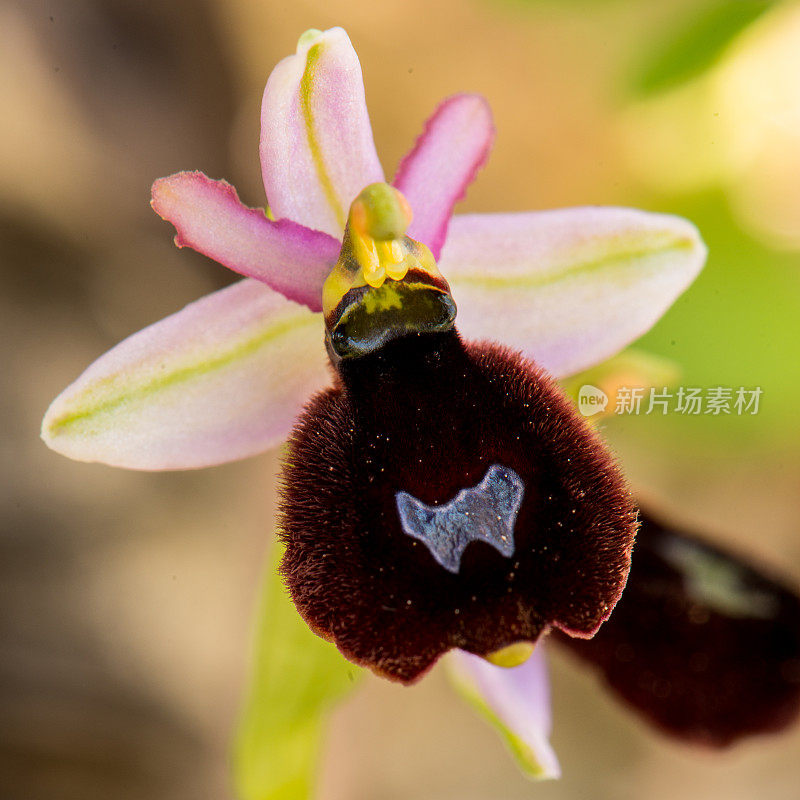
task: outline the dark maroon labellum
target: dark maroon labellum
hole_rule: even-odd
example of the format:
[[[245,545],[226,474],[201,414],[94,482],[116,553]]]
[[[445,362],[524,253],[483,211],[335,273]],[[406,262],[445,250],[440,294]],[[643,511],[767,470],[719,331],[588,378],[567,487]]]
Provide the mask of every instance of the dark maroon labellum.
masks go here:
[[[721,748],[746,735],[780,730],[795,719],[800,709],[800,598],[785,586],[736,557],[643,515],[627,586],[611,617],[590,642],[558,637],[577,656],[598,666],[613,690],[652,723],[668,733],[687,740]]]
[[[340,385],[313,398],[291,436],[283,480],[282,535],[287,545],[282,570],[297,608],[315,633],[334,642],[347,657],[393,679],[409,683],[420,677],[444,651],[456,647],[484,656],[520,640],[534,641],[552,625],[577,636],[591,636],[611,611],[626,581],[637,520],[627,489],[600,440],[542,370],[517,355],[494,345],[465,345],[454,331],[401,337],[365,357],[342,360],[338,367]],[[476,492],[497,493],[489,502],[503,519],[484,536],[465,533],[462,516],[471,509],[483,515],[486,506],[470,504]],[[420,530],[413,508],[445,509],[437,537],[452,530],[459,563],[450,559],[447,541],[422,541],[439,523]],[[504,524],[513,535],[513,547],[501,546]],[[412,497],[406,516],[398,509],[398,498]],[[490,478],[495,467],[504,473]]]

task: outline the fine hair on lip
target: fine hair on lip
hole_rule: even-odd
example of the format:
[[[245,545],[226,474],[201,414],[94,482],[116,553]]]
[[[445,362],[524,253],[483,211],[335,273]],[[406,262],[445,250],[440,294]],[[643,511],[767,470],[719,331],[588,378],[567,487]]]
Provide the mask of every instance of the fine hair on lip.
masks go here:
[[[496,345],[466,345],[455,331],[405,336],[362,358],[344,359],[338,364],[339,385],[314,397],[295,427],[284,466],[280,529],[287,548],[281,568],[298,609],[315,632],[335,642],[347,657],[393,679],[409,683],[420,677],[443,652],[455,646],[484,656],[517,641],[533,641],[554,625],[578,636],[591,636],[614,607],[627,576],[637,519],[629,493],[604,445],[545,372],[519,355]],[[511,559],[483,540],[466,545],[456,575],[441,566],[425,545],[404,532],[397,508],[396,493],[404,491],[428,506],[439,506],[482,480],[493,463],[514,471],[525,488],[514,528],[515,551]]]

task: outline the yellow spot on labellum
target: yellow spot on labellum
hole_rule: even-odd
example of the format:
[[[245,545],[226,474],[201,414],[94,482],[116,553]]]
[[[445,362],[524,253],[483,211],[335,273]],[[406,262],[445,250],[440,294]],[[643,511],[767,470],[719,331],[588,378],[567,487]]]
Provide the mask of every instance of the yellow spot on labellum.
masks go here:
[[[508,668],[516,667],[526,662],[533,652],[535,647],[534,643],[526,641],[519,641],[495,651],[485,656],[485,660],[496,666]]]

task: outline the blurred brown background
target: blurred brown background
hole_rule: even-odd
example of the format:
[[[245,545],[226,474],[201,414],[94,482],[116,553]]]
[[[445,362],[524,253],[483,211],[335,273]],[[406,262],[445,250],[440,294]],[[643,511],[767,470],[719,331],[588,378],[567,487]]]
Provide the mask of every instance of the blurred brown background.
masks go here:
[[[47,450],[38,440],[39,421],[50,400],[94,358],[128,334],[233,279],[219,265],[172,245],[172,231],[147,206],[152,179],[184,168],[231,180],[249,204],[263,205],[257,147],[260,96],[267,74],[307,27],[345,26],[360,55],[378,149],[389,175],[439,99],[458,90],[483,92],[493,104],[499,135],[493,156],[463,207],[472,210],[511,210],[591,203],[638,205],[686,214],[696,220],[712,245],[712,262],[700,283],[644,342],[672,358],[703,385],[765,383],[764,419],[703,424],[611,419],[606,428],[636,489],[670,513],[746,549],[800,581],[800,458],[797,302],[800,298],[795,168],[800,114],[779,92],[798,95],[800,36],[795,4],[783,4],[755,44],[724,70],[661,105],[628,98],[623,76],[661,30],[690,12],[695,3],[457,0],[422,2],[183,0],[161,3],[124,0],[7,0],[0,5],[0,202],[2,405],[0,580],[0,799],[5,800],[169,800],[231,797],[227,750],[246,673],[249,630],[262,560],[272,534],[277,454],[191,474],[141,474],[70,462]],[[559,783],[531,784],[522,779],[494,734],[451,693],[438,671],[412,691],[371,679],[334,716],[319,791],[323,800],[661,798],[793,800],[800,785],[800,727],[781,737],[750,741],[718,756],[663,741],[610,700],[591,676],[557,654],[554,658],[554,742],[566,776]],[[742,117],[718,117],[729,98]]]

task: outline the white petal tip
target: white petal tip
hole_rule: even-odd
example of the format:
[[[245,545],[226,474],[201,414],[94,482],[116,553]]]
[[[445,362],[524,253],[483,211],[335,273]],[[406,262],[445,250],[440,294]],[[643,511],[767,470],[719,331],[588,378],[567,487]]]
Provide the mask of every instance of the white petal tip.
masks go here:
[[[300,54],[306,51],[323,36],[323,31],[313,28],[307,30],[299,37],[296,49],[296,53]]]

